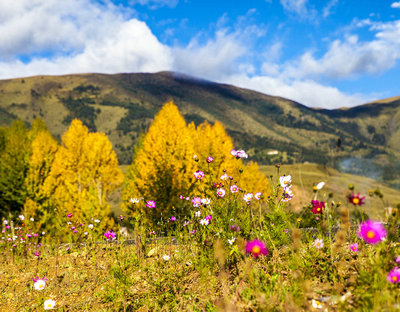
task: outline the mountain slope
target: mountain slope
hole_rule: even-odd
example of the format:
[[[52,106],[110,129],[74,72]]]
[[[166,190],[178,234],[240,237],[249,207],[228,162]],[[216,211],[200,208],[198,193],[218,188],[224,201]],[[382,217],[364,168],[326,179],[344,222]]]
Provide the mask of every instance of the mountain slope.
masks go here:
[[[397,98],[347,109],[330,110],[312,109],[293,101],[223,84],[202,80],[171,72],[163,72],[154,74],[141,73],[108,75],[102,74],[92,74],[57,76],[41,76],[0,81],[0,124],[9,124],[14,118],[19,118],[29,123],[36,117],[42,117],[53,134],[59,138],[66,129],[73,118],[80,118],[92,130],[105,132],[111,139],[122,163],[130,163],[134,145],[151,123],[154,115],[166,101],[173,99],[188,122],[200,123],[207,119],[211,123],[218,120],[224,124],[237,146],[248,150],[253,159],[265,164],[277,162],[295,162],[310,161],[334,166],[341,169],[358,173],[374,175],[393,184],[399,183],[393,173],[400,168],[398,157],[400,153],[400,99]],[[338,153],[336,148],[339,137],[342,142]],[[269,155],[270,150],[279,150],[278,155]]]

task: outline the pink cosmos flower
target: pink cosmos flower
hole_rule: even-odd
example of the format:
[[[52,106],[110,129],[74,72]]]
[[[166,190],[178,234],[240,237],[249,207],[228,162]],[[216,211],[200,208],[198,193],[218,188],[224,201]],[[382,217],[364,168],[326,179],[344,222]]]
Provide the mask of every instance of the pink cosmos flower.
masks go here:
[[[293,197],[294,196],[293,193],[289,187],[285,187],[284,189],[283,187],[283,192],[281,201],[286,202],[290,201]]]
[[[363,202],[364,198],[365,200],[365,195],[364,197],[360,197],[360,193],[359,192],[356,196],[353,192],[352,194],[348,196],[348,198],[349,202],[355,206],[359,205],[360,206],[366,203]]]
[[[199,170],[195,172],[194,175],[196,179],[201,180],[204,176],[204,172]]]
[[[219,188],[217,191],[217,195],[222,198],[223,197],[224,197],[226,193],[224,189],[223,188]]]
[[[349,247],[352,252],[356,252],[360,251],[358,249],[358,243],[353,243],[352,245],[351,243]]]
[[[212,220],[212,216],[210,215],[208,215],[204,218],[207,220]]]
[[[320,249],[324,247],[324,243],[322,239],[316,239],[313,244],[315,248]]]
[[[239,186],[233,185],[230,187],[230,191],[233,193],[238,192],[239,188],[237,187]]]
[[[209,164],[210,163],[215,159],[213,157],[209,156],[208,156],[206,160]]]
[[[173,222],[176,222],[177,221],[176,217],[173,216],[169,219]]]
[[[104,237],[105,236],[107,240],[115,239],[115,235],[116,236],[114,232],[112,231],[108,231],[104,233]]]
[[[66,216],[69,218],[71,218],[73,215],[74,214],[70,213]]]
[[[255,193],[254,197],[256,200],[260,200],[262,195],[262,193],[260,192],[256,192],[258,193]]]
[[[150,200],[146,202],[146,207],[149,208],[156,208],[156,204],[155,201],[151,200]]]
[[[371,244],[376,244],[385,239],[387,234],[386,230],[383,225],[379,222],[377,222],[372,220],[368,220],[360,224],[358,235],[360,238],[364,239],[365,242]]]
[[[253,199],[253,194],[251,193],[247,193],[243,196],[243,200],[247,202],[251,201],[252,197]]]
[[[400,269],[396,267],[393,270],[388,273],[387,280],[391,283],[399,283],[400,281]]]
[[[324,208],[326,203],[322,201],[321,202],[317,200],[312,200],[312,204],[313,206],[312,210],[311,210],[313,214],[321,214]]]
[[[251,253],[253,256],[253,257],[257,258],[261,255],[267,255],[269,251],[268,250],[266,247],[266,245],[261,241],[256,239],[256,240],[251,241],[247,242],[246,247],[246,251],[247,253]]]
[[[199,207],[201,204],[201,198],[199,197],[195,197],[192,199],[193,207]]]

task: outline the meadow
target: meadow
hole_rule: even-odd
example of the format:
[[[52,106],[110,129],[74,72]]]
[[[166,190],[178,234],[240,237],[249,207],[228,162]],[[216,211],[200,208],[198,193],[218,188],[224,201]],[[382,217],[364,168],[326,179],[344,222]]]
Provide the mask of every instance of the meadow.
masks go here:
[[[193,172],[196,183],[204,190],[210,188],[214,190],[212,195],[189,197],[179,193],[180,200],[192,210],[189,216],[164,216],[155,224],[146,223],[139,217],[120,216],[112,231],[100,220],[94,218],[83,220],[72,214],[65,215],[60,224],[71,233],[69,243],[54,235],[33,232],[36,220],[20,215],[3,220],[0,250],[0,311],[40,311],[44,309],[59,311],[315,311],[394,311],[399,309],[400,251],[397,207],[390,213],[370,221],[363,211],[363,204],[378,195],[358,195],[356,186],[351,185],[343,196],[348,200],[340,204],[329,197],[322,199],[326,185],[322,182],[313,186],[308,204],[296,212],[288,205],[295,196],[290,175],[280,175],[284,167],[277,166],[270,182],[272,188],[270,195],[247,193],[236,185],[234,174],[229,172],[213,178],[214,184],[206,186],[207,169]],[[143,204],[149,209],[157,209],[157,202],[149,199],[131,198],[130,202],[133,206]],[[120,227],[131,228],[131,238],[120,235]]]

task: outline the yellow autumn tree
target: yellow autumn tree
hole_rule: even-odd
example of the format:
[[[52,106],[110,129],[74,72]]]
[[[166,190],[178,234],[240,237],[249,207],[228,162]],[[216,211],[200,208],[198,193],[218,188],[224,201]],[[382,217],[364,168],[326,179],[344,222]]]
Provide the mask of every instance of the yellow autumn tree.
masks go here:
[[[132,211],[137,210],[147,221],[151,222],[157,220],[162,215],[168,215],[171,211],[178,210],[178,214],[183,212],[179,210],[182,204],[178,196],[187,193],[193,180],[195,164],[192,160],[194,154],[192,137],[184,119],[180,114],[178,109],[172,102],[168,102],[155,117],[154,120],[136,153],[132,164],[128,167],[125,180],[123,192],[123,209]],[[153,200],[156,204],[156,208],[147,208],[145,204],[149,200]],[[132,204],[128,201],[132,198],[143,199],[139,204]]]
[[[62,138],[62,143],[57,152],[48,178],[45,183],[45,192],[49,195],[52,206],[57,209],[59,217],[72,213],[76,217],[84,221],[90,220],[90,218],[96,218],[104,220],[106,225],[111,226],[113,222],[109,217],[110,209],[107,199],[111,192],[123,182],[123,175],[121,171],[118,167],[118,160],[110,142],[105,134],[95,133],[89,133],[88,128],[84,126],[80,120],[74,119],[69,128]]]
[[[268,180],[258,169],[257,165],[252,163],[248,166],[244,165],[241,159],[234,158],[230,152],[233,148],[232,141],[221,124],[217,121],[213,126],[206,122],[197,127],[193,124],[187,126],[177,107],[171,102],[166,104],[156,116],[153,123],[136,152],[132,164],[128,167],[123,190],[123,210],[137,211],[146,221],[157,222],[161,215],[168,217],[172,215],[179,216],[189,213],[187,206],[183,201],[179,199],[179,195],[188,196],[205,194],[210,197],[215,195],[215,190],[212,186],[219,178],[225,172],[234,178],[242,189],[248,192],[261,192],[266,196],[269,192]],[[194,177],[194,173],[197,169],[205,172],[205,176],[200,183]],[[145,204],[147,200],[155,200],[156,208],[147,208]],[[131,203],[130,198],[143,199],[140,203]],[[213,161],[209,163],[205,162],[208,156],[213,157]],[[198,161],[192,159],[195,154]]]
[[[27,196],[24,207],[24,212],[27,217],[32,217],[36,220],[35,225],[39,228],[42,224],[46,224],[52,213],[48,211],[49,207],[49,197],[44,190],[44,184],[49,174],[58,148],[58,144],[49,131],[45,128],[43,128],[39,131],[32,125],[31,131],[34,131],[33,140],[31,144],[31,155],[29,159],[29,168],[25,180],[25,185],[27,192]]]

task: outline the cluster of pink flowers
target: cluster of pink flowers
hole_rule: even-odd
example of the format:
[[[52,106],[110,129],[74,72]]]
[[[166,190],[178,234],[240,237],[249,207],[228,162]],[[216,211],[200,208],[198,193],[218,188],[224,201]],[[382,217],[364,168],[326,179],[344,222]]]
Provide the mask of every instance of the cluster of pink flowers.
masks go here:
[[[231,155],[237,158],[246,158],[246,159],[248,158],[248,154],[243,150],[238,150],[232,149],[230,153],[231,153]]]
[[[111,230],[112,231],[107,231],[104,233],[104,237],[105,236],[107,240],[114,240],[116,238],[116,234]]]

